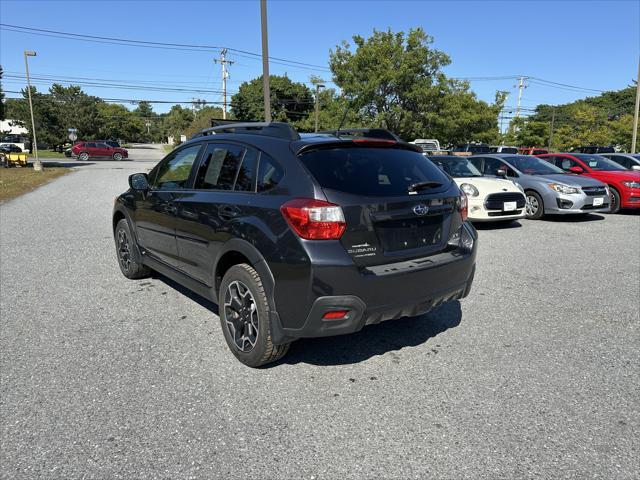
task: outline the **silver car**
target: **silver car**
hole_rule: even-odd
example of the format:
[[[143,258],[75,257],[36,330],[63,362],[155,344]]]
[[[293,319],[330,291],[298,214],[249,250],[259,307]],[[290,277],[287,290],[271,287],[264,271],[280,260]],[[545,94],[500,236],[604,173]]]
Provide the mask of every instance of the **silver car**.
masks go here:
[[[563,170],[537,157],[528,155],[498,154],[482,154],[469,157],[470,161],[486,176],[507,177],[520,184],[525,191],[526,199],[526,219],[539,219],[546,214],[585,214],[593,212],[609,212],[609,194],[608,187],[600,181],[584,176],[565,174]]]

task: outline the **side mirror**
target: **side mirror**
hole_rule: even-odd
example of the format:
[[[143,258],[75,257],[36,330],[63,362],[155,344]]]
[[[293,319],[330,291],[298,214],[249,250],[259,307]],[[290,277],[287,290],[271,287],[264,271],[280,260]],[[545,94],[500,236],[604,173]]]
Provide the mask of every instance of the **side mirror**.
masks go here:
[[[575,174],[580,174],[584,172],[584,170],[582,167],[578,166],[571,166],[573,167],[569,167],[568,171]]]
[[[499,177],[506,178],[507,174],[507,172],[506,168],[500,167],[502,168],[497,169],[496,174]]]
[[[136,173],[131,175],[130,175],[128,179],[129,185],[133,190],[138,191],[145,191],[149,190],[149,186],[148,177],[146,173]]]
[[[640,165],[634,165],[630,168],[633,170],[640,171]]]

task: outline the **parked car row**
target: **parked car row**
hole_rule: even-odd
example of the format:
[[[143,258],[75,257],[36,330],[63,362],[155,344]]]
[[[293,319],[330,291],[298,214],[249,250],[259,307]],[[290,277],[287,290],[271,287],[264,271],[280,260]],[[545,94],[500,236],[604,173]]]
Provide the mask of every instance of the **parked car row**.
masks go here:
[[[469,156],[437,155],[427,157],[453,178],[469,199],[469,218],[474,221],[514,220],[520,218],[539,219],[548,214],[563,215],[581,215],[600,212],[617,212],[622,208],[640,208],[640,172],[620,165],[602,155],[574,153],[560,153],[535,156],[507,154],[484,154]],[[635,160],[636,156],[625,154]]]

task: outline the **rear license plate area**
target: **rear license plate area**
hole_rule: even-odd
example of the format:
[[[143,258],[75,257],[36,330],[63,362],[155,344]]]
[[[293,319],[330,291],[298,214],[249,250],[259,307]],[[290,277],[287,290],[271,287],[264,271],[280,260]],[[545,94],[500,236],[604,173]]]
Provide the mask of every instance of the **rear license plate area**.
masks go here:
[[[390,220],[376,223],[376,232],[383,250],[387,252],[391,252],[409,249],[425,247],[436,245],[442,242],[443,215],[435,215],[421,218],[400,219]]]

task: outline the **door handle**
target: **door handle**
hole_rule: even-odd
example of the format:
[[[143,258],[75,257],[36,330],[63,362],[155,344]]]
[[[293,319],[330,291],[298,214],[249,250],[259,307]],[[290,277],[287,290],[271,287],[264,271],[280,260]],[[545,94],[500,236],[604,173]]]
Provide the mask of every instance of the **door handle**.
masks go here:
[[[220,218],[225,219],[230,219],[235,217],[239,215],[240,211],[236,206],[227,205],[223,205],[218,208],[218,214]]]

